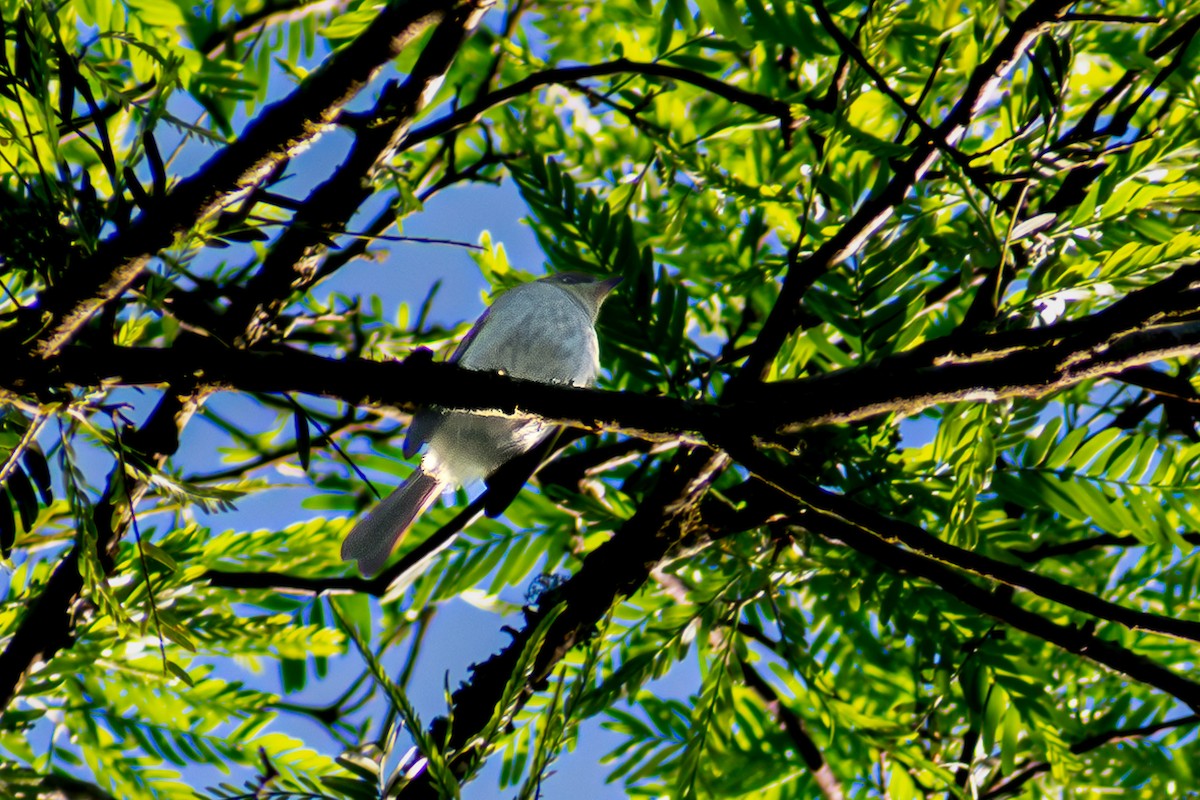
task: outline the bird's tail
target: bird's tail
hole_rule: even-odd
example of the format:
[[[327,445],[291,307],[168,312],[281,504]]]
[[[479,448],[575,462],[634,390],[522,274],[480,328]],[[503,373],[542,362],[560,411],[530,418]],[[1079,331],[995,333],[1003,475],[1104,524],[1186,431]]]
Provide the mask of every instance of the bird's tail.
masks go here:
[[[357,561],[360,572],[366,577],[381,571],[396,544],[418,516],[429,507],[440,494],[446,483],[419,469],[414,474],[359,521],[345,538],[341,548],[341,559]]]

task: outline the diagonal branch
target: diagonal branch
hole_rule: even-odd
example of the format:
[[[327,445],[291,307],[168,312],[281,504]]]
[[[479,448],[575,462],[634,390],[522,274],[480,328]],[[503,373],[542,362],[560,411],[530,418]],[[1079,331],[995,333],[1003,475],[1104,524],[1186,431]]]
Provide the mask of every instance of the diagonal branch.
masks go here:
[[[486,6],[476,0],[470,0],[446,14],[423,49],[407,80],[387,87],[372,112],[373,124],[357,131],[355,142],[343,164],[308,196],[278,240],[272,246],[256,274],[233,299],[228,314],[232,326],[221,332],[224,339],[251,346],[265,334],[267,322],[276,318],[294,293],[307,287],[319,276],[318,263],[329,252],[332,236],[344,231],[351,218],[374,191],[371,175],[392,154],[432,92],[440,84],[465,39],[476,26]]]
[[[932,165],[943,147],[953,146],[977,113],[992,89],[1003,79],[1040,33],[1059,18],[1071,4],[1068,0],[1033,0],[1015,19],[1007,34],[983,62],[976,68],[959,100],[935,131],[935,135],[918,143],[909,157],[898,166],[890,182],[880,191],[867,198],[837,232],[797,266],[804,272],[823,272],[858,252],[885,222]],[[765,322],[744,369],[744,377],[734,385],[737,390],[747,389],[746,381],[758,381],[788,336],[793,332],[800,317],[800,300],[805,287],[802,281],[793,288],[786,283]]]
[[[807,512],[794,518],[795,523],[825,538],[841,542],[890,569],[926,579],[960,601],[1017,629],[1055,645],[1072,654],[1084,657],[1172,696],[1200,713],[1200,684],[1120,645],[1073,626],[1060,624],[1018,605],[1010,599],[980,586],[931,555],[897,546],[893,530],[878,531],[868,527],[855,513],[841,514],[846,509],[830,510],[821,498],[812,496],[814,491],[792,476],[790,471],[747,447],[735,446],[730,453],[739,462],[782,493],[800,503]]]
[[[1106,547],[1144,547],[1146,543],[1133,536],[1127,536],[1105,533],[1080,539],[1062,542],[1045,542],[1029,550],[1011,549],[1007,552],[1027,563],[1036,563],[1042,560],[1073,555],[1093,548]],[[1181,533],[1182,538],[1193,546],[1200,546],[1200,532]]]
[[[840,29],[822,0],[814,0],[812,4],[814,12],[826,31],[834,40],[841,52],[850,58],[871,80],[873,85],[896,105],[904,115],[907,122],[917,127],[925,138],[936,145],[962,167],[969,168],[969,158],[944,139],[937,139],[947,132],[936,129],[925,120],[918,108],[908,103],[888,82],[884,75],[874,67],[856,43]]]
[[[272,571],[243,571],[209,570],[203,576],[211,585],[233,589],[269,589],[287,593],[310,595],[350,593],[363,593],[378,597],[386,597],[395,587],[424,566],[436,555],[451,544],[456,536],[482,514],[489,497],[486,491],[462,509],[450,520],[398,560],[374,577],[366,578],[355,575],[331,575],[313,576],[295,575]]]
[[[219,151],[192,177],[179,183],[163,200],[143,213],[132,225],[103,242],[93,255],[73,270],[74,279],[61,282],[42,299],[42,327],[27,348],[43,359],[57,354],[100,308],[123,293],[135,280],[153,256],[209,216],[253,188],[280,163],[301,151],[327,130],[350,101],[367,86],[381,68],[402,52],[421,32],[461,5],[460,0],[415,0],[409,3],[388,3],[364,33],[330,57],[296,92],[264,109],[235,142]]]
[[[229,55],[225,50],[227,43],[241,42],[254,36],[266,27],[285,22],[292,22],[325,13],[333,15],[344,12],[350,4],[349,0],[268,0],[255,9],[252,5],[227,24],[214,30],[204,39],[197,43],[197,50],[203,53],[214,55],[220,54]]]
[[[1071,745],[1070,752],[1077,755],[1088,752],[1110,743],[1132,740],[1148,737],[1168,730],[1200,724],[1200,714],[1192,714],[1182,717],[1133,728],[1120,728],[1092,735]],[[982,800],[997,800],[1017,794],[1024,785],[1037,776],[1051,770],[1051,765],[1045,761],[1035,761],[1027,765],[992,788],[979,795]]]
[[[825,800],[842,800],[845,796],[840,782],[823,756],[820,749],[805,728],[804,722],[783,700],[771,684],[746,660],[741,660],[740,668],[747,686],[757,694],[775,717],[790,739],[811,773],[814,781]]]
[[[502,651],[473,668],[471,679],[453,694],[451,715],[433,721],[430,734],[434,740],[447,742],[447,751],[455,753],[450,766],[460,776],[467,774],[480,753],[478,737],[495,713],[508,714],[512,709],[496,708],[502,698],[513,696],[509,683],[516,682],[515,704],[521,707],[571,649],[596,635],[597,628],[615,601],[638,591],[653,569],[677,543],[697,532],[700,521],[696,508],[712,483],[728,463],[726,456],[701,449],[680,452],[662,471],[654,489],[639,503],[637,512],[621,526],[611,539],[588,555],[579,571],[565,583],[540,597],[538,608],[526,608],[526,627],[512,632],[513,641]],[[514,676],[513,671],[541,620],[558,606],[564,607],[549,628],[527,676]],[[403,789],[401,797],[438,797],[428,772],[422,773]]]
[[[1030,571],[948,543],[914,525],[888,517],[851,500],[815,486],[755,449],[743,445],[731,444],[727,451],[742,465],[761,478],[800,502],[808,509],[823,518],[834,517],[888,544],[902,544],[921,556],[1015,587],[1021,588],[1077,611],[1122,625],[1132,630],[1142,630],[1200,642],[1200,622],[1137,611],[1103,599],[1093,594]]]
[[[432,21],[441,21],[460,28],[473,22],[486,3],[482,0],[466,0],[460,3],[417,2],[389,5],[362,35],[332,57],[299,92],[269,108],[247,131],[245,137],[216,156],[192,179],[179,186],[160,212],[186,228],[253,183],[254,176],[268,173],[298,147],[311,141],[386,62]],[[74,633],[72,612],[84,587],[79,567],[81,554],[77,545],[59,563],[0,654],[0,710],[8,706],[30,668],[72,644]],[[196,373],[163,363],[167,370],[156,383],[168,386],[148,422],[127,440],[151,462],[160,465],[177,449],[179,433],[211,389]],[[130,510],[147,489],[143,483],[126,494],[122,476],[115,476],[94,511],[102,563],[106,571],[113,570],[113,555],[130,520]],[[147,216],[108,243],[96,254],[110,259],[89,262],[91,268],[111,268],[106,284],[116,297],[125,288],[112,282],[119,273],[127,286],[162,243],[129,241],[127,234],[149,224]],[[82,284],[84,300],[63,316],[56,317],[29,357],[32,364],[49,357],[55,365],[72,336],[105,301]],[[269,323],[256,304],[240,321],[247,333]],[[398,111],[394,125],[403,126],[416,114],[419,102]],[[445,70],[450,61],[431,57],[418,62]],[[290,293],[291,285],[271,283],[264,292]],[[281,307],[266,296],[259,298],[269,308]],[[197,184],[216,180],[214,188]],[[173,348],[160,354],[181,353]],[[81,355],[87,348],[72,348]]]
[[[21,618],[16,630],[0,652],[0,711],[7,708],[22,685],[29,670],[38,663],[49,661],[58,650],[72,646],[74,634],[74,613],[84,587],[81,565],[81,544],[76,544],[58,563]],[[182,379],[173,391],[166,393],[142,428],[127,437],[126,446],[132,446],[157,468],[178,448],[179,432],[202,402],[205,392]],[[110,476],[104,493],[93,509],[92,520],[96,533],[95,556],[107,573],[113,570],[121,536],[132,521],[133,509],[148,490],[147,484],[130,482],[119,465]]]

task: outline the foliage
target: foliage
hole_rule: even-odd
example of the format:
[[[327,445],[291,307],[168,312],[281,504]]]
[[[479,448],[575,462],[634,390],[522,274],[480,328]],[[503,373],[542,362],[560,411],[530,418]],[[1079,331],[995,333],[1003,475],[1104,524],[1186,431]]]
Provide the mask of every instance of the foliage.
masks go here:
[[[1200,791],[1196,665],[1200,522],[1197,251],[1200,19],[1186,2],[985,3],[614,0],[601,4],[523,0],[487,10],[476,2],[0,0],[0,333],[9,363],[0,368],[0,796],[370,798],[456,795],[474,778],[523,799],[563,789],[573,762],[602,762],[620,792],[637,797],[891,797],[1189,796]],[[419,302],[386,309],[371,284],[333,293],[323,283],[356,258],[390,259],[405,240],[403,222],[470,182],[500,184],[519,197],[546,264],[510,265],[504,245],[460,219],[483,283],[502,291],[545,269],[625,276],[600,318],[604,390],[708,413],[708,428],[659,417],[576,418],[589,429],[566,438],[500,517],[482,519],[462,494],[421,518],[382,579],[360,579],[337,555],[351,518],[375,502],[364,478],[393,484],[408,475],[399,426],[371,387],[339,381],[338,368],[451,349],[467,328],[430,323],[438,283]],[[454,600],[467,599],[513,640],[455,690],[413,679],[429,635],[453,635]],[[203,348],[239,357],[299,350],[323,357],[318,375],[206,375]],[[223,530],[221,512],[260,501],[280,510],[263,530]],[[303,149],[336,126],[352,141],[344,160],[306,159]],[[291,518],[280,497],[299,486],[310,514]],[[206,425],[205,456],[178,441]],[[604,754],[590,744],[599,724],[615,744]]]

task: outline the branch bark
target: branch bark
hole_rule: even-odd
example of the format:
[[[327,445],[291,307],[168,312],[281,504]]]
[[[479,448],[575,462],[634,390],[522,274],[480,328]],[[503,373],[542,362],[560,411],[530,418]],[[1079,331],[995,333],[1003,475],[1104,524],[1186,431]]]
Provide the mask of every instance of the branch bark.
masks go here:
[[[740,666],[747,686],[757,694],[780,723],[813,776],[813,781],[826,800],[842,800],[845,796],[840,782],[824,758],[816,743],[807,732],[803,720],[783,701],[770,683],[763,678],[751,664],[743,660]]]
[[[1071,745],[1070,751],[1077,755],[1085,753],[1110,743],[1143,738],[1165,731],[1200,724],[1200,714],[1192,714],[1177,719],[1164,721],[1134,728],[1122,728],[1095,734]],[[1017,794],[1024,785],[1037,776],[1050,770],[1051,766],[1047,761],[1035,761],[1024,766],[1012,775],[980,795],[981,800],[997,800]]]
[[[623,57],[597,64],[550,69],[535,73],[508,86],[490,92],[471,103],[439,119],[415,129],[404,143],[406,149],[433,138],[440,137],[478,121],[484,113],[544,86],[555,84],[571,84],[584,79],[623,74],[631,74],[672,79],[695,86],[733,103],[778,119],[785,144],[798,124],[791,105],[775,98],[748,91],[690,69],[660,62],[638,62]]]
[[[410,413],[425,404],[506,415],[525,413],[592,430],[618,430],[644,438],[719,438],[738,433],[772,436],[830,424],[859,421],[885,413],[910,415],[943,403],[1045,397],[1084,381],[1110,376],[1137,365],[1200,354],[1200,321],[1144,325],[1145,319],[1106,339],[1094,326],[1122,322],[1131,308],[1117,304],[1084,320],[1044,328],[980,337],[972,349],[942,340],[871,364],[809,378],[762,384],[757,392],[720,405],[536,383],[434,363],[426,350],[397,363],[330,359],[290,349],[251,352],[232,350],[198,337],[181,338],[172,348],[68,347],[49,367],[29,358],[0,371],[0,387],[20,395],[64,386],[159,385],[188,374],[208,389],[262,392],[294,392],[339,399],[354,405],[385,404]],[[1180,293],[1189,304],[1200,304],[1200,289]]]
[[[1193,641],[1200,641],[1200,622],[1137,611],[1105,600],[1092,594],[1030,571],[948,543],[914,525],[888,517],[847,498],[822,489],[795,475],[791,471],[751,447],[734,444],[726,449],[738,462],[760,478],[804,504],[808,509],[823,517],[835,517],[889,544],[901,543],[920,555],[1017,588],[1021,588],[1077,611],[1136,630],[1142,630]]]
[[[252,345],[264,336],[268,323],[282,311],[295,291],[304,289],[317,278],[319,261],[329,252],[332,237],[345,230],[352,217],[373,192],[372,174],[396,150],[416,115],[444,77],[465,38],[472,32],[487,6],[477,0],[469,0],[448,11],[424,47],[408,78],[401,85],[391,84],[383,93],[372,113],[372,124],[357,131],[354,146],[341,166],[309,195],[279,239],[275,241],[257,273],[234,298],[226,315],[232,326],[224,326],[221,336],[242,346]]]

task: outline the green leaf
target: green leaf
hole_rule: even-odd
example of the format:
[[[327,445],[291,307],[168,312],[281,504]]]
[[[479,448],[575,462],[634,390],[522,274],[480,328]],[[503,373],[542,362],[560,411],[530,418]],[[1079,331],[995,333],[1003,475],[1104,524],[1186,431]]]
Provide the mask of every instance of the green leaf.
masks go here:
[[[371,605],[367,596],[360,594],[352,594],[350,595],[338,595],[330,598],[330,602],[334,609],[337,618],[354,626],[353,634],[365,641],[369,640],[372,634],[372,622]]]
[[[346,13],[341,13],[333,17],[332,21],[319,32],[325,38],[334,42],[354,39],[367,29],[378,15],[378,11],[371,3],[362,8]]]
[[[1044,467],[1049,470],[1057,470],[1068,464],[1077,449],[1087,436],[1088,432],[1086,428],[1078,428],[1068,432],[1066,436],[1055,446],[1043,463]]]
[[[1099,432],[1081,445],[1070,458],[1070,465],[1073,470],[1081,471],[1116,440],[1124,434],[1121,430],[1114,428],[1109,428]]]
[[[907,770],[899,763],[893,763],[889,771],[887,789],[889,800],[913,800],[918,797],[916,784]]]
[[[44,455],[38,447],[34,445],[26,448],[23,455],[23,463],[25,471],[35,484],[43,505],[49,505],[53,500],[51,477],[49,467]]]
[[[38,517],[38,503],[34,491],[33,486],[25,472],[19,468],[14,468],[10,473],[6,486],[18,510],[22,527],[27,532],[32,531]]]
[[[154,543],[142,539],[140,546],[147,556],[157,561],[169,570],[173,572],[179,570],[179,564],[165,551]]]
[[[189,686],[194,688],[195,684],[193,679],[185,669],[173,661],[167,659],[166,664],[167,668],[170,672]]]

